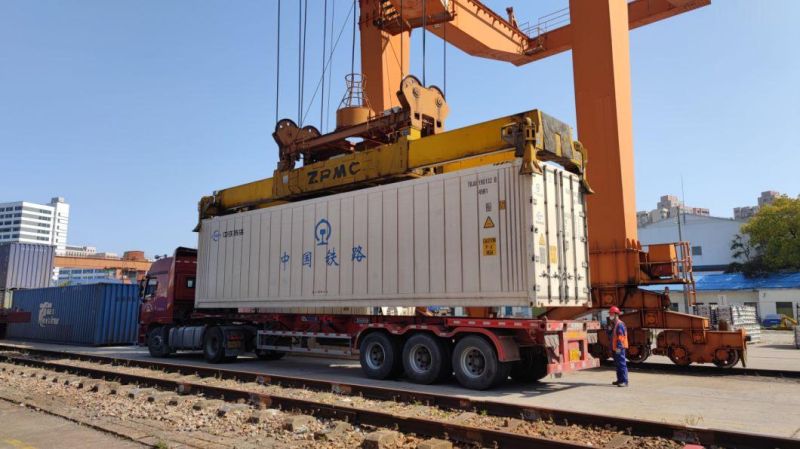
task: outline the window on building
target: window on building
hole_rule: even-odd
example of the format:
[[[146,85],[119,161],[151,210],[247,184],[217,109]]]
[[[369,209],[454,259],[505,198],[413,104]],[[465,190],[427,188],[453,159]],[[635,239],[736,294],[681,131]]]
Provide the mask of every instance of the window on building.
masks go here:
[[[670,305],[670,309],[673,311],[679,311],[679,304],[674,302],[671,302]]]
[[[691,246],[692,256],[702,256],[702,246]]]
[[[776,302],[776,313],[781,314],[794,319],[794,308],[792,302]]]

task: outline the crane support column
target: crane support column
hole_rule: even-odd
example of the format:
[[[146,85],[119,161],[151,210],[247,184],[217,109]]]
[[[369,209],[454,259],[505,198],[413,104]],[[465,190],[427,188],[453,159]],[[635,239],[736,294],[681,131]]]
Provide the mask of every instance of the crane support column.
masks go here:
[[[581,142],[592,151],[592,168],[589,172],[589,181],[597,193],[588,198],[589,220],[592,224],[590,243],[596,249],[620,249],[626,247],[626,240],[637,240],[634,177],[628,15],[628,3],[624,0],[595,1],[591,0],[569,0],[572,25],[573,69],[578,130]]]
[[[360,0],[360,16],[359,25],[360,29],[362,72],[364,76],[364,91],[369,105],[375,115],[400,104],[396,94],[396,89],[401,83],[404,73],[408,73],[409,67],[410,28],[403,26],[403,30],[393,35],[382,29],[379,25],[384,16],[381,9],[385,6],[383,2],[371,0]]]

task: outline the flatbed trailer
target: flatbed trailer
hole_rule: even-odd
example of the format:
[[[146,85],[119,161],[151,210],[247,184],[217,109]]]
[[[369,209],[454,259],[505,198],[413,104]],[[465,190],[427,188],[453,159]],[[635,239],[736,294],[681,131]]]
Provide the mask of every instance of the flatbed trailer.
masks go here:
[[[420,314],[403,316],[326,313],[322,307],[319,313],[292,313],[263,311],[255,309],[193,309],[193,300],[197,252],[191,249],[178,247],[174,256],[155,261],[142,286],[143,305],[140,323],[139,342],[147,345],[152,356],[166,357],[178,351],[202,351],[205,359],[213,363],[230,362],[250,351],[265,360],[278,360],[288,353],[358,356],[365,376],[375,379],[387,379],[403,374],[412,382],[428,384],[444,380],[454,375],[463,386],[473,389],[487,389],[511,377],[520,381],[533,382],[546,376],[599,366],[599,360],[591,356],[589,345],[596,342],[599,325],[597,321],[428,316]]]

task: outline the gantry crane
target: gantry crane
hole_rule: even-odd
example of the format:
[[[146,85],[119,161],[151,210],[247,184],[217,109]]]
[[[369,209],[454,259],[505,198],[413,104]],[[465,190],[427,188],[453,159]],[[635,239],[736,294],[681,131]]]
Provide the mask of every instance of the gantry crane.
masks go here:
[[[354,74],[349,79],[349,97],[368,101],[348,101],[337,113],[337,130],[323,135],[314,126],[299,127],[289,119],[279,121],[274,136],[280,151],[279,166],[272,178],[221,191],[200,201],[200,218],[336,191],[522,157],[527,170],[538,170],[538,159],[554,160],[586,176],[595,193],[588,198],[592,307],[586,309],[564,308],[547,310],[546,317],[565,320],[613,306],[623,308],[625,321],[631,331],[629,358],[641,362],[650,354],[652,329],[659,330],[654,352],[669,356],[675,364],[712,363],[729,368],[746,356],[745,331],[712,331],[706,318],[669,311],[669,293],[642,289],[649,285],[683,284],[690,297],[694,294],[691,261],[686,242],[642,246],[637,239],[634,182],[629,48],[628,30],[710,4],[710,0],[569,0],[568,24],[551,29],[546,21],[529,29],[519,26],[510,7],[505,18],[476,0],[359,0],[362,72],[366,83],[362,84]],[[580,142],[572,140],[569,127],[536,110],[444,133],[444,123],[449,111],[442,92],[407,75],[411,29],[423,28],[469,54],[521,65],[572,49],[577,119]],[[608,354],[604,333],[600,333],[594,353],[602,358]],[[584,145],[591,152],[591,170],[585,171],[586,155]],[[305,165],[298,170],[293,166],[302,159]]]

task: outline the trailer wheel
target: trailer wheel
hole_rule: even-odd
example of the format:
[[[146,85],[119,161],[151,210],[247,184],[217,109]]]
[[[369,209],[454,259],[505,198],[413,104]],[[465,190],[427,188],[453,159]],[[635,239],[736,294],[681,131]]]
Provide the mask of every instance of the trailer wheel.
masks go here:
[[[455,375],[459,383],[464,387],[477,390],[485,390],[505,380],[508,376],[511,367],[511,363],[501,363],[498,359],[497,353],[493,345],[483,338],[476,335],[470,335],[461,339],[456,345],[453,353],[452,360]]]
[[[511,378],[520,383],[529,383],[536,382],[547,376],[547,365],[548,361],[547,356],[539,352],[535,352],[530,350],[525,350],[520,354],[521,358],[518,362],[514,362],[511,371]]]
[[[169,356],[171,352],[168,344],[167,329],[165,326],[160,326],[154,328],[149,331],[147,341],[149,353],[152,357],[161,358]]]
[[[261,360],[270,361],[282,359],[287,353],[282,351],[268,350],[256,350],[255,353],[257,357]]]
[[[214,326],[207,329],[203,337],[203,355],[205,360],[210,363],[221,363],[225,361],[224,335],[221,328]]]
[[[406,376],[413,382],[423,384],[431,384],[449,377],[452,372],[452,366],[449,352],[441,339],[428,333],[417,333],[409,338],[404,345],[402,353],[402,362]]]
[[[736,349],[728,348],[717,348],[714,355],[713,362],[717,367],[722,368],[730,368],[734,366],[739,362],[740,358],[740,354]]]
[[[374,379],[386,379],[397,375],[402,368],[401,357],[399,346],[396,341],[383,332],[375,332],[367,335],[361,342],[359,347],[361,367],[367,377]]]

